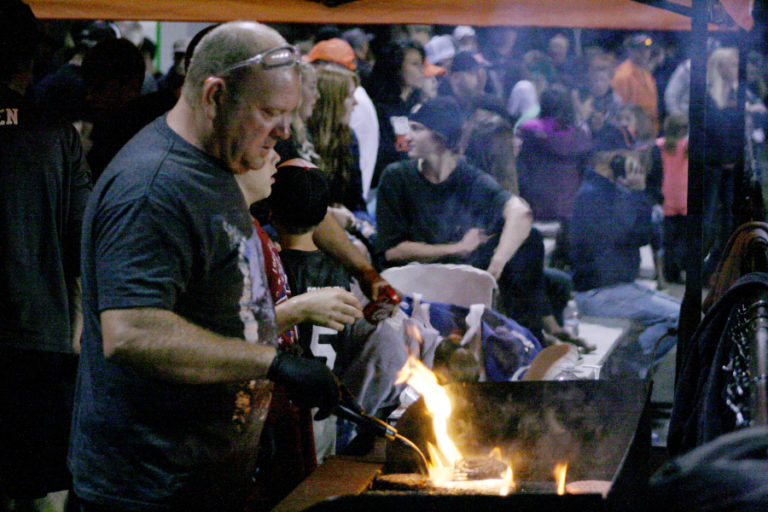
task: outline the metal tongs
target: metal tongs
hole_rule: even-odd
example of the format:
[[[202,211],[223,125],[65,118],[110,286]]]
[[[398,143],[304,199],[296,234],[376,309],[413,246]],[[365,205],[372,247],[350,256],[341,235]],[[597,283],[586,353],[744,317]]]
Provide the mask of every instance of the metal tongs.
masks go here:
[[[345,419],[354,423],[366,431],[391,441],[396,439],[399,435],[396,429],[387,423],[377,418],[367,414],[363,408],[357,403],[348,388],[342,384],[340,385],[341,399],[335,410],[336,416]]]
[[[349,390],[342,384],[340,385],[341,397],[340,403],[336,407],[334,413],[337,417],[345,419],[354,423],[363,430],[384,438],[390,441],[398,440],[414,450],[419,456],[422,466],[421,470],[426,474],[428,473],[428,462],[422,451],[418,447],[415,443],[398,433],[396,429],[384,421],[377,418],[366,413],[364,409],[357,403]]]

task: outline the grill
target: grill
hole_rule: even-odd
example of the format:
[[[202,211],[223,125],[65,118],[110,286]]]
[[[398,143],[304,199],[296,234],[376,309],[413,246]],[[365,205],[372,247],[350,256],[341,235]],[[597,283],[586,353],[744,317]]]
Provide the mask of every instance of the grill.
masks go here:
[[[448,423],[449,434],[466,457],[484,457],[495,447],[512,463],[517,489],[507,496],[493,496],[470,492],[418,487],[408,490],[377,490],[387,486],[372,480],[372,490],[349,489],[349,494],[316,503],[309,511],[389,510],[406,511],[532,510],[585,511],[642,509],[649,473],[650,427],[645,412],[650,390],[643,380],[585,381],[560,381],[454,384],[447,387],[454,408]],[[397,424],[398,431],[425,451],[427,442],[435,436],[422,399],[407,409]],[[386,460],[383,465],[383,474],[418,472],[419,462],[413,451],[401,443],[389,442],[386,447]],[[552,468],[559,462],[568,462],[567,478],[569,493],[558,496]],[[337,458],[333,462],[337,480],[350,471],[359,477],[362,472],[351,467],[361,461]],[[603,481],[606,495],[587,489],[584,494],[572,494],[582,481]],[[303,486],[303,493],[312,492],[312,477]],[[289,504],[279,510],[292,509]]]

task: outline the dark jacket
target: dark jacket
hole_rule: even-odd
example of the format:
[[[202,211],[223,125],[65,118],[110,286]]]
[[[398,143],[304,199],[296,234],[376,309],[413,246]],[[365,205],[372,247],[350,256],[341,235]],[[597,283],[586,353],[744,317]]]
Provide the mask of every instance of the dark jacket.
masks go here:
[[[736,360],[734,348],[738,345],[743,349],[749,345],[748,335],[741,336],[733,334],[749,332],[746,319],[739,306],[746,307],[758,300],[768,298],[768,273],[754,272],[738,280],[707,314],[688,343],[682,371],[678,377],[672,414],[669,427],[668,448],[671,455],[679,455],[735,429],[738,419],[735,411],[741,401],[749,402],[749,393],[753,383],[745,371],[737,371],[740,363]],[[729,388],[739,391],[743,396],[739,397],[729,394]],[[740,375],[746,374],[747,382],[738,381]]]
[[[607,178],[590,171],[585,178],[576,198],[570,230],[570,253],[573,272],[574,288],[579,292],[634,280],[638,277],[640,261],[639,248],[649,243],[652,235],[651,216],[651,205],[644,191],[630,191],[617,185]]]

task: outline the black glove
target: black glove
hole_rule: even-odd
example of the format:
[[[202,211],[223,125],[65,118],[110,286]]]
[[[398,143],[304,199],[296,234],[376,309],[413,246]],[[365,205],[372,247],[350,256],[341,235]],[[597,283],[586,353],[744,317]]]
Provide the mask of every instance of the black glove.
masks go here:
[[[340,402],[341,394],[339,381],[326,365],[319,361],[300,357],[286,352],[280,351],[274,359],[267,373],[267,378],[285,387],[291,400],[298,406],[307,408],[318,407],[319,410],[315,416],[315,420],[321,420],[328,417]]]

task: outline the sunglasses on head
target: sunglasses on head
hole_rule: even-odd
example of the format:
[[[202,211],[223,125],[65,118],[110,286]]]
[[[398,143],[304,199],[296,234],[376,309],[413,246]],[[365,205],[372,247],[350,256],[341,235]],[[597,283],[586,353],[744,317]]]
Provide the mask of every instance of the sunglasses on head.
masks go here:
[[[225,75],[237,69],[255,64],[261,65],[262,69],[267,70],[277,68],[297,65],[300,61],[300,55],[299,50],[294,46],[290,45],[286,45],[269,49],[245,60],[238,62],[219,73],[219,75]]]

